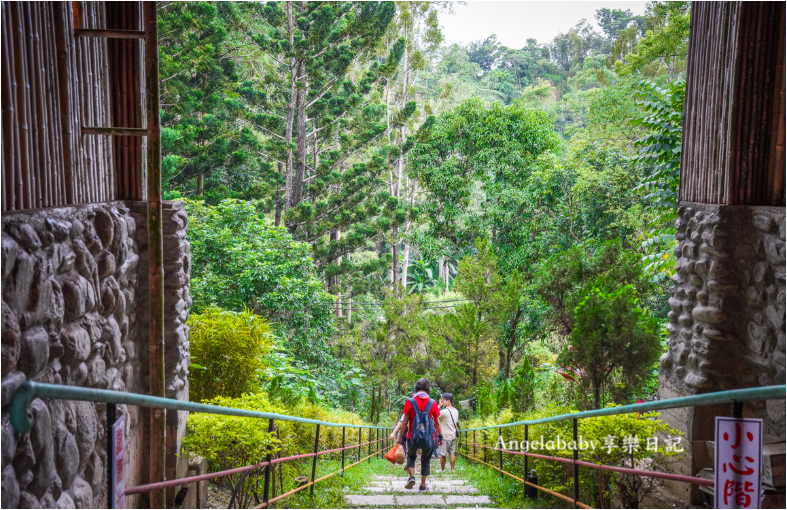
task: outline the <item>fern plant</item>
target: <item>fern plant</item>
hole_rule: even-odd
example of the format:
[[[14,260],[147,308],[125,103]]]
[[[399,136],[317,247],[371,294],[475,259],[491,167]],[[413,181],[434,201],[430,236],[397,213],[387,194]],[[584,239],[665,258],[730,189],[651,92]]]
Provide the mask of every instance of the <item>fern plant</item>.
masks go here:
[[[685,102],[685,80],[679,78],[674,80],[665,88],[659,87],[655,82],[641,81],[636,94],[637,103],[646,113],[641,117],[629,122],[634,126],[642,126],[649,129],[649,134],[634,143],[639,149],[637,155],[631,159],[633,163],[644,165],[649,171],[647,177],[636,187],[647,192],[648,207],[656,210],[656,215],[650,223],[652,228],[641,237],[641,247],[645,254],[646,271],[650,272],[657,281],[667,279],[675,273],[675,257],[672,252],[675,245],[675,223],[677,219],[678,195],[682,146],[683,118],[683,110]]]

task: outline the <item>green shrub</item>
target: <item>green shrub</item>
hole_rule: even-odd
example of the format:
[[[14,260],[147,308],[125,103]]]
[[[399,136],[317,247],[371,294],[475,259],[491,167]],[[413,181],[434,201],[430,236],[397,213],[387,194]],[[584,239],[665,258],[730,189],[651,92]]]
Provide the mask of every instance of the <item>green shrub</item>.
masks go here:
[[[188,423],[188,435],[185,443],[193,453],[204,457],[217,468],[234,467],[252,463],[258,456],[279,452],[282,457],[311,452],[314,446],[315,425],[279,420],[275,421],[278,431],[278,439],[267,439],[267,420],[210,414],[191,413]],[[218,397],[205,402],[213,405],[293,416],[336,423],[363,424],[363,420],[356,414],[347,411],[331,409],[304,401],[292,406],[282,406],[271,401],[265,392],[234,398]],[[340,427],[327,427],[320,427],[320,447],[326,449],[341,447],[342,431]],[[346,445],[357,443],[357,429],[346,429]],[[363,429],[364,440],[368,440],[368,429]]]
[[[203,313],[191,315],[188,322],[190,329],[190,348],[192,363],[190,378],[190,395],[192,400],[200,402],[219,396],[230,397],[238,397],[255,389],[258,373],[265,369],[264,360],[274,345],[269,324],[266,320],[247,311],[241,312],[233,312],[210,306]]]
[[[477,406],[476,411],[480,417],[494,416],[497,411],[497,403],[493,387],[491,383],[487,381],[482,381],[475,387]]]
[[[276,420],[274,433],[267,433],[268,420],[200,413],[192,413],[189,417],[184,445],[188,448],[190,453],[206,458],[211,472],[249,465],[260,462],[268,453],[282,457],[312,452],[314,447],[315,425]],[[264,392],[233,398],[218,397],[204,402],[214,405],[321,420],[335,423],[364,424],[359,416],[350,412],[330,409],[304,401],[295,405],[286,407],[272,402]],[[238,508],[245,508],[242,503],[261,488],[262,470],[252,470],[244,476],[239,474],[225,477],[232,490],[240,483]],[[324,427],[320,429],[320,450],[334,449],[342,446],[342,427]],[[280,471],[289,487],[292,478],[297,475],[300,463],[287,462],[282,465]],[[358,443],[358,429],[347,428],[346,433],[346,446]],[[346,453],[348,460],[357,454],[357,450],[349,449]],[[324,455],[321,459],[340,458],[340,453]],[[363,442],[369,441],[369,429],[363,429]],[[369,446],[365,446],[361,455],[365,456]],[[372,431],[372,439],[376,439],[376,432]]]

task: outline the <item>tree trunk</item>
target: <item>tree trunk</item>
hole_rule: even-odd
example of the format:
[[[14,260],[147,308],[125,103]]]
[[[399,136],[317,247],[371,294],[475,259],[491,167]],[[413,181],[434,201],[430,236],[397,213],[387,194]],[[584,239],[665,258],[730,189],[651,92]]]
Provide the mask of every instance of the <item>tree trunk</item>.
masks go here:
[[[376,387],[377,386],[373,385],[372,390],[372,400],[370,408],[370,421],[374,421],[375,410],[376,404],[376,398],[377,394]],[[370,434],[369,440],[371,440],[371,436]]]
[[[347,323],[351,325],[352,319],[352,286],[348,287],[347,298],[348,305],[347,312]]]
[[[512,322],[506,344],[504,374],[506,379],[510,378],[511,360],[516,342],[516,332],[518,328],[518,325],[522,318],[523,310],[521,307],[517,307],[517,310]]]
[[[406,293],[408,274],[409,259],[410,251],[410,244],[405,242],[404,247],[404,253],[402,258],[401,281],[402,284]]]
[[[297,92],[296,107],[296,120],[297,142],[295,164],[295,173],[293,187],[291,207],[295,207],[301,202],[302,198],[303,184],[305,171],[306,155],[306,87],[302,85]],[[299,70],[302,71],[304,66],[302,64]]]
[[[599,382],[598,377],[594,375],[591,378],[592,387],[593,395],[593,403],[594,409],[600,409],[600,386]]]
[[[442,256],[438,259],[438,285],[441,285],[441,283],[444,279],[444,274],[447,268],[446,264],[445,263],[446,257]],[[444,292],[448,290],[446,289],[445,288]]]
[[[281,226],[282,206],[282,194],[280,189],[276,193],[275,218],[275,226],[277,227]],[[277,165],[278,173],[281,177],[283,170],[283,165],[280,161]]]
[[[514,341],[508,343],[506,355],[505,374],[505,378],[508,379],[511,373],[511,362],[513,353],[514,345]]]
[[[475,354],[476,354],[475,358],[473,362],[473,368],[472,383],[474,387],[477,386],[478,380],[477,381],[478,363],[478,350],[480,342],[478,340],[480,339],[477,339],[476,344]]]
[[[201,198],[204,198],[204,174],[201,174],[197,176],[197,196]]]
[[[343,317],[342,302],[342,293],[338,291],[337,296],[337,308],[338,310],[337,315],[338,319]],[[341,236],[341,230],[336,229],[338,230],[335,232],[336,240],[340,240]],[[334,281],[335,285],[339,286],[341,281],[339,276],[334,277]],[[342,260],[342,256],[338,256],[336,260],[336,264],[341,264]]]
[[[317,132],[316,120],[312,119],[312,128],[314,133],[313,138],[313,164],[314,162],[313,170],[316,175],[317,169],[319,165],[319,138]],[[316,205],[317,196],[316,194],[312,194],[312,203]]]
[[[399,245],[397,237],[398,237],[398,227],[394,226],[392,229],[392,246],[391,248],[393,261],[392,262],[392,276],[391,280],[392,284],[392,289],[396,290],[396,288],[399,282]]]
[[[291,147],[296,97],[297,97],[297,87],[296,87],[298,71],[296,60],[293,55],[290,59],[290,71],[291,89],[287,112],[286,126],[285,131],[285,142],[287,146],[286,157],[285,192],[285,211],[289,210],[291,202],[293,181],[293,156]],[[292,49],[294,40],[294,22],[293,18],[292,1],[286,2],[287,22],[288,31],[290,46]]]

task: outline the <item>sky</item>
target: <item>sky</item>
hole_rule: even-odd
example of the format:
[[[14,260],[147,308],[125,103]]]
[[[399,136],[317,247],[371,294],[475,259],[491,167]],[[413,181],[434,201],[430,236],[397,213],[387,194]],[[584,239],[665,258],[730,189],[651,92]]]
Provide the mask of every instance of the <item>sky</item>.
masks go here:
[[[466,44],[472,41],[481,40],[495,33],[500,43],[508,47],[519,49],[525,46],[528,38],[536,38],[540,44],[547,42],[560,32],[564,33],[576,24],[580,19],[585,18],[597,31],[601,33],[594,16],[596,10],[605,7],[611,9],[630,9],[635,16],[644,14],[647,2],[631,1],[524,1],[471,0],[464,5],[457,3],[454,7],[455,14],[441,13],[439,19],[442,26],[445,42]]]

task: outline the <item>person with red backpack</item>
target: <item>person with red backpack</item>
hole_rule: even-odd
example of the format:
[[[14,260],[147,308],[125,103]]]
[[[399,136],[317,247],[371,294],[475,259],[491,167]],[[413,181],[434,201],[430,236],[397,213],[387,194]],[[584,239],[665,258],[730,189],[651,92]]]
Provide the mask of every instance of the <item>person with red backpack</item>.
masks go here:
[[[412,489],[415,484],[414,471],[418,450],[421,450],[421,483],[418,490],[422,492],[427,491],[426,480],[430,473],[431,458],[436,447],[442,445],[442,434],[439,421],[440,411],[437,403],[428,396],[431,389],[431,382],[426,378],[420,378],[415,385],[415,393],[412,398],[406,400],[404,405],[403,414],[409,418],[409,424],[407,435],[407,467],[410,476],[405,486],[406,489]]]

